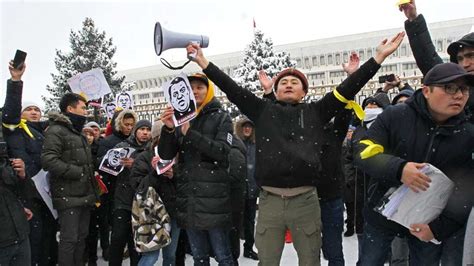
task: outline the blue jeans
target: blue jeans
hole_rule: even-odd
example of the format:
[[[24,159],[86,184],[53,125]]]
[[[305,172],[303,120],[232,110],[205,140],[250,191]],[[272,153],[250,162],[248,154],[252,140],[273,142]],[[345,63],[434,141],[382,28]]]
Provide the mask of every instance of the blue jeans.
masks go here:
[[[210,265],[209,256],[210,250],[210,246],[212,247],[216,260],[219,265],[225,266],[229,265],[233,266],[234,264],[232,255],[230,247],[230,242],[228,236],[228,230],[222,229],[220,228],[216,229],[204,230],[190,229],[186,229],[193,256],[194,264],[195,266],[199,265],[208,266]]]
[[[461,230],[448,239],[444,241],[439,245],[423,242],[411,235],[407,236],[410,258],[409,265],[418,266],[438,266],[442,261],[442,265],[461,265],[462,261],[462,245],[464,237]],[[362,243],[362,250],[357,265],[368,266],[373,266],[384,265],[385,260],[391,247],[391,243],[396,235],[390,231],[375,227],[365,222]]]
[[[16,244],[5,247],[0,248],[0,265],[17,266],[31,265],[31,255],[29,239],[27,237],[26,239]]]
[[[177,225],[176,219],[171,219],[171,241],[169,245],[163,248],[163,266],[174,266],[176,261],[176,249],[178,244],[178,240],[180,233],[180,229]],[[159,257],[160,249],[155,251],[141,253],[141,257],[138,266],[151,266],[155,264]]]
[[[322,249],[324,257],[328,260],[328,265],[333,266],[344,265],[344,259],[342,243],[342,236],[344,224],[343,211],[344,213],[344,206],[342,198],[335,198],[337,199],[325,200],[320,200],[321,215],[322,227]]]

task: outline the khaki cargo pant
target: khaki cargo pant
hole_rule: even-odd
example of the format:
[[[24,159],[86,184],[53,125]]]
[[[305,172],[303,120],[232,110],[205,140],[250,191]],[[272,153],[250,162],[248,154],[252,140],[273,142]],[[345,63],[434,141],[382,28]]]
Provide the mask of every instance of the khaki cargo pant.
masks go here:
[[[271,194],[266,191],[262,190],[260,194],[259,203],[255,242],[258,253],[260,266],[274,266],[280,265],[280,261],[284,245],[284,239],[286,228],[290,229],[294,247],[297,252],[299,265],[320,265],[321,231],[321,217],[318,197],[316,189],[310,191],[294,197],[288,198],[283,198],[277,195]]]

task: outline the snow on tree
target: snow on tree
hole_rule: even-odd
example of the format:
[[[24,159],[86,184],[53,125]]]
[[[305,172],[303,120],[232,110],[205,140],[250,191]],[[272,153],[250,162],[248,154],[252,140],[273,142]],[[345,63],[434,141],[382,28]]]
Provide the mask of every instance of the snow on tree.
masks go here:
[[[273,41],[269,38],[264,38],[264,34],[259,30],[255,30],[253,41],[248,45],[244,51],[244,57],[236,70],[233,78],[240,86],[253,92],[260,95],[262,91],[258,78],[258,71],[263,69],[270,78],[275,76],[282,70],[289,67],[293,67],[297,64],[290,59],[290,54],[283,52],[275,53],[273,50]],[[240,113],[236,107],[232,103],[228,103],[223,106],[230,113],[233,118],[239,115]]]
[[[55,66],[58,72],[57,74],[51,73],[53,80],[53,84],[46,87],[47,91],[50,93],[51,97],[42,96],[43,101],[46,103],[46,111],[53,110],[59,110],[59,100],[64,94],[71,91],[71,90],[66,80],[77,74],[96,68],[101,68],[108,83],[111,89],[112,93],[106,96],[104,100],[105,102],[114,100],[114,94],[122,90],[122,83],[125,77],[123,76],[116,76],[117,71],[115,69],[117,64],[112,59],[116,51],[116,47],[112,44],[112,38],[107,39],[105,31],[100,32],[95,26],[94,21],[90,18],[85,18],[82,29],[76,32],[71,30],[69,37],[71,52],[64,52],[60,50],[56,50]]]

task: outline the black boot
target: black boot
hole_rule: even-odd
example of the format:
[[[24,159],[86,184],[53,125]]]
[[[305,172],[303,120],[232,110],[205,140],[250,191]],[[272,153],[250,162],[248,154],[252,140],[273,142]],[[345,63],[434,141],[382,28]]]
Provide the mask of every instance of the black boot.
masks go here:
[[[245,249],[244,252],[243,256],[247,258],[253,259],[254,260],[258,260],[258,254],[252,250],[249,250]]]

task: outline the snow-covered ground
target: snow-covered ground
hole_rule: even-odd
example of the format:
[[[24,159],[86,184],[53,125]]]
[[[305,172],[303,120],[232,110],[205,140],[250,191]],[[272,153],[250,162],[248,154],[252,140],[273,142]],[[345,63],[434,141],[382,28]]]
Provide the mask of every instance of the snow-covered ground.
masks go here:
[[[356,234],[351,237],[343,237],[343,247],[345,263],[347,265],[355,265],[357,261],[358,251],[358,244]],[[296,252],[292,244],[285,244],[280,265],[291,266],[298,265],[297,256]],[[241,256],[239,259],[239,266],[253,266],[257,265],[257,261],[252,260]],[[193,260],[191,256],[187,254],[186,261],[186,265],[193,265]],[[98,265],[104,266],[108,264],[100,258],[98,261]],[[321,261],[321,265],[326,265],[329,263],[323,259]],[[211,265],[217,265],[215,260],[211,259]],[[129,265],[129,261],[128,258],[122,265]],[[155,265],[161,265],[161,255],[160,258]],[[98,254],[102,254],[99,251]]]

